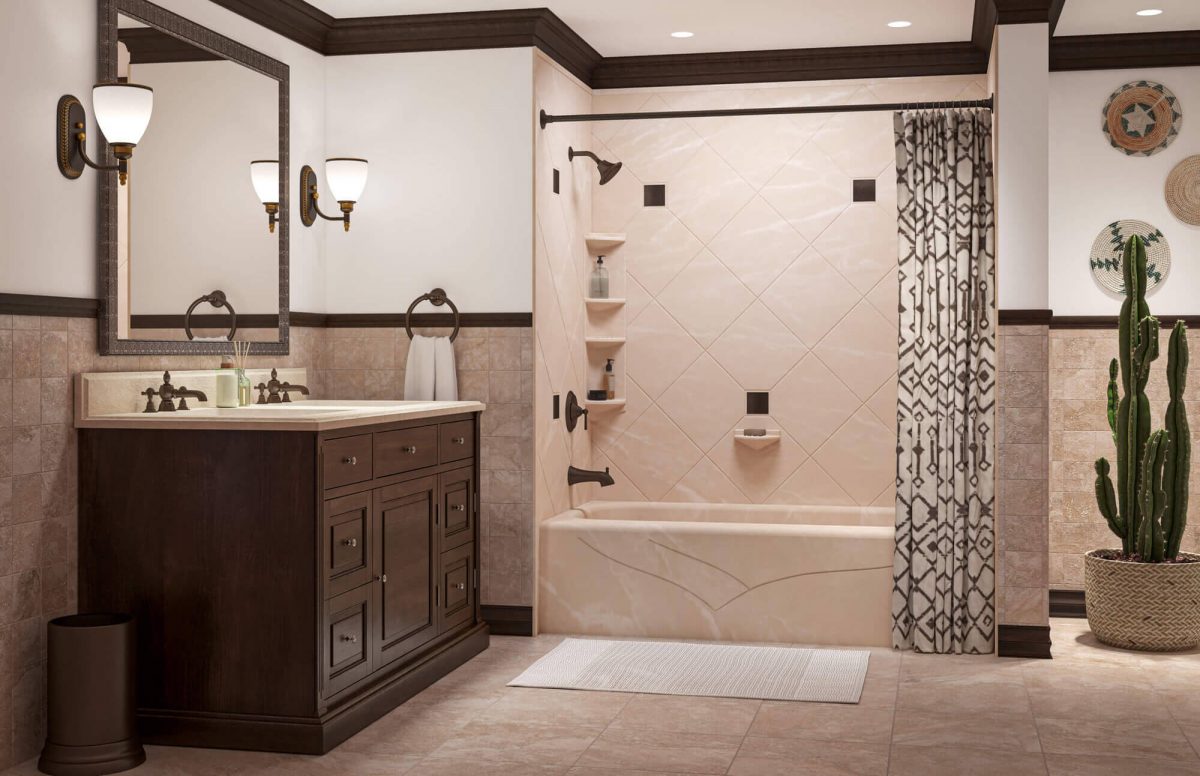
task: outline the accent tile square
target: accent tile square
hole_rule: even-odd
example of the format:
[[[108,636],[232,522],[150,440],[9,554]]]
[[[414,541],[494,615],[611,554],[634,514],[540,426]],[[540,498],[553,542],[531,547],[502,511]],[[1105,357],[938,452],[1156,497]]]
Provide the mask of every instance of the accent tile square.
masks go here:
[[[649,207],[660,207],[665,206],[665,184],[644,185],[644,206]]]
[[[876,199],[876,183],[875,179],[855,179],[853,182],[853,202],[874,202]]]
[[[751,415],[764,415],[769,414],[769,392],[761,392],[751,391],[746,393],[746,414]]]

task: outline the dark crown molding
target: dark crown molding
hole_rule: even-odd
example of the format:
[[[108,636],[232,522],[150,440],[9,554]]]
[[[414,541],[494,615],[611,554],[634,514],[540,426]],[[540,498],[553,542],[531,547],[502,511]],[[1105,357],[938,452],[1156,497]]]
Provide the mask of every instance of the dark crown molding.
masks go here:
[[[996,24],[1049,23],[1052,35],[1066,0],[976,0],[970,42],[958,42],[623,57],[604,57],[548,8],[347,18],[336,18],[301,0],[211,0],[217,4],[317,52],[328,56],[515,47],[536,47],[594,89],[986,73]],[[1051,38],[1051,71],[1200,65],[1200,31]]]
[[[117,32],[118,41],[124,44],[130,53],[130,65],[221,60],[221,56],[193,45],[182,39],[153,28],[120,28]]]
[[[1050,71],[1064,71],[1158,67],[1176,67],[1200,65],[1200,30],[1170,32],[1056,37],[1051,40],[1050,57]]]
[[[298,43],[328,56],[484,48],[537,47],[591,88],[610,88],[933,75],[986,73],[993,20],[974,23],[985,43],[959,42],[631,57],[604,57],[547,8],[350,18],[335,18],[300,0],[211,0],[216,3]],[[993,0],[980,0],[980,7],[994,15]]]
[[[994,3],[997,23],[1004,24],[1049,23],[1053,29],[1060,17],[1065,0],[990,0]]]
[[[632,87],[789,81],[983,73],[987,67],[987,56],[970,43],[965,42],[847,47],[603,58],[591,73],[591,87],[598,89]]]
[[[302,0],[211,0],[217,4],[285,37],[320,53],[324,53],[325,37],[335,22],[335,18]]]

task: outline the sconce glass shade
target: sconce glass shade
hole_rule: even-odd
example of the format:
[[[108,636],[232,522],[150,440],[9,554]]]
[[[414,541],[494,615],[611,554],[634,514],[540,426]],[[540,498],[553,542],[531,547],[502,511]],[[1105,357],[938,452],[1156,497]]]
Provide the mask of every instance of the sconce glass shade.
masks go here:
[[[93,87],[93,106],[96,120],[109,145],[123,145],[134,146],[140,141],[149,123],[153,106],[153,91],[150,87],[134,84],[100,84]]]
[[[262,204],[279,203],[279,164],[277,160],[257,160],[250,163],[251,179],[256,193]]]
[[[327,182],[334,199],[339,202],[357,202],[365,187],[368,173],[368,163],[366,159],[350,158],[328,158],[326,162],[326,170]]]

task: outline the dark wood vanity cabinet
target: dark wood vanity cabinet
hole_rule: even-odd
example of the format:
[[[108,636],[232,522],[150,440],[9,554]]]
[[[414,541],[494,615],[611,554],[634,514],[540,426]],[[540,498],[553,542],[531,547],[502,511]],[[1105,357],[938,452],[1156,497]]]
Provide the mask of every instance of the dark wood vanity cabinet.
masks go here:
[[[80,611],[128,611],[137,617],[139,729],[150,743],[323,753],[487,647],[488,635],[478,609],[478,416],[456,415],[329,432],[84,429],[80,431]]]

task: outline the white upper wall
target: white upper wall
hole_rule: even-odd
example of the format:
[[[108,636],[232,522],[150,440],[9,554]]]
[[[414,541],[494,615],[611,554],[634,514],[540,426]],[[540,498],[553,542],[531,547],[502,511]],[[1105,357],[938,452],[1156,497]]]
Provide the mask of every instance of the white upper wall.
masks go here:
[[[0,81],[0,135],[11,150],[6,159],[9,184],[0,195],[0,292],[94,298],[99,294],[96,231],[97,172],[88,170],[74,182],[63,177],[56,168],[53,117],[59,96],[70,92],[79,97],[87,109],[92,136],[96,136],[90,94],[97,72],[96,0],[8,0],[0,6],[0,71],[9,76]],[[290,65],[292,159],[320,157],[324,152],[324,57],[212,3],[193,0],[155,0],[159,5]],[[323,309],[323,235],[303,228],[293,207],[291,249],[291,294],[293,310]],[[296,202],[298,185],[293,174],[292,203]],[[262,210],[251,195],[249,206]]]
[[[1172,267],[1166,281],[1151,293],[1148,301],[1155,314],[1200,314],[1200,228],[1180,222],[1169,210],[1164,199],[1164,185],[1170,170],[1184,158],[1200,151],[1200,129],[1194,115],[1200,111],[1200,67],[1183,68],[1064,72],[1050,75],[1050,306],[1057,315],[1114,315],[1119,309],[1120,299],[1105,292],[1095,281],[1087,261],[1093,241],[1107,224],[1127,217],[1146,221],[1160,228],[1171,247]],[[1144,79],[1161,82],[1178,96],[1184,115],[1180,136],[1166,149],[1150,157],[1130,157],[1111,146],[1102,131],[1102,109],[1110,94],[1124,83]]]
[[[365,157],[370,161],[369,179],[347,234],[335,223],[315,225],[327,242],[326,304],[329,312],[404,312],[414,298],[442,286],[462,312],[529,312],[532,308],[533,164],[532,48],[329,57],[327,61],[327,155]],[[324,211],[336,210],[324,180],[323,157],[292,157],[296,168],[307,162],[319,172]]]
[[[1048,24],[998,25],[994,44],[995,116],[995,160],[998,308],[1003,309],[1048,309],[1047,257],[1048,251],[1048,98]]]

